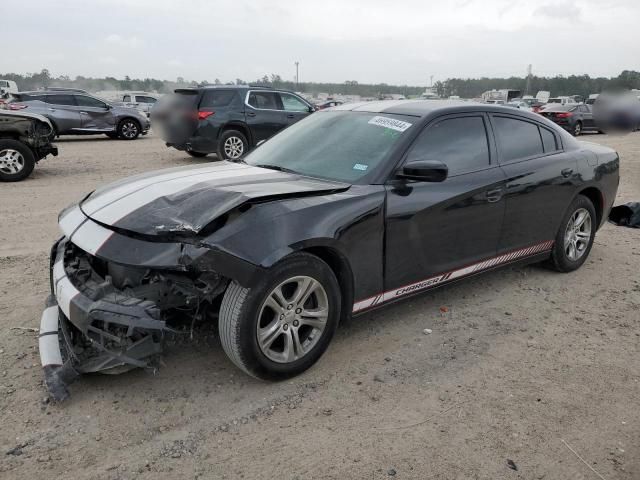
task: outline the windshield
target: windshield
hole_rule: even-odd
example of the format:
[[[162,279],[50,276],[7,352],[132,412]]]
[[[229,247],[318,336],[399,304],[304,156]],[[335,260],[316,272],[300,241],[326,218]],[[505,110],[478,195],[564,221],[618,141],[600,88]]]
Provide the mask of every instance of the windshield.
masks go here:
[[[352,183],[370,173],[383,163],[393,147],[413,124],[417,118],[401,115],[379,114],[347,111],[316,112],[283,131],[245,157],[246,163],[257,166],[270,167],[302,174]]]

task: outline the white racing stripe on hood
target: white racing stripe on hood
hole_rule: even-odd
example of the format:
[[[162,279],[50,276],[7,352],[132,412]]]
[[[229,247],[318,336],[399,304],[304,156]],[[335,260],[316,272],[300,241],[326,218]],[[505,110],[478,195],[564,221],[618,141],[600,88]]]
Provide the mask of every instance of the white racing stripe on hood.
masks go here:
[[[98,250],[104,245],[104,243],[115,233],[89,220],[74,232],[71,238],[69,238],[71,242],[84,251],[92,255],[96,255]]]
[[[155,184],[149,185],[132,193],[121,199],[113,199],[111,204],[108,204],[101,208],[95,210],[91,213],[85,210],[85,212],[98,222],[108,225],[112,225],[122,218],[134,211],[162,197],[175,194],[181,191],[189,188],[198,183],[204,183],[221,179],[232,178],[239,178],[245,176],[273,175],[273,171],[267,169],[257,168],[250,168],[248,169],[225,171],[221,172],[217,171],[204,175],[200,175],[167,180],[159,184]]]
[[[216,165],[197,168],[180,169],[171,169],[167,172],[159,171],[154,175],[146,175],[138,180],[134,177],[124,179],[96,190],[89,198],[82,203],[82,208],[84,212],[90,215],[103,208],[112,202],[122,199],[138,191],[155,184],[161,184],[168,182],[182,181],[191,184],[209,179],[222,178],[221,174],[231,172],[238,176],[247,175],[242,170],[263,170],[245,165],[225,162]]]
[[[71,235],[87,218],[82,212],[79,207],[80,206],[75,206],[64,211],[61,215],[59,219],[59,226],[62,231],[68,239]]]

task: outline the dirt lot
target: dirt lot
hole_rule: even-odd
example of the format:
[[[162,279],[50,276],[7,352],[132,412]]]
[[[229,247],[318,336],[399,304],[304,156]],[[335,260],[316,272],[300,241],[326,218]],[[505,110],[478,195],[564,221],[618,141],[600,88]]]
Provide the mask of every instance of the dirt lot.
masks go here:
[[[581,270],[564,276],[536,266],[498,271],[427,294],[358,319],[343,327],[319,364],[300,377],[286,383],[268,384],[245,377],[225,358],[217,338],[169,348],[158,374],[138,371],[119,376],[86,376],[72,387],[72,398],[62,406],[49,403],[42,382],[36,334],[23,328],[37,328],[48,288],[48,249],[58,235],[57,212],[100,184],[134,173],[195,162],[187,155],[165,148],[160,140],[151,136],[131,143],[103,138],[70,138],[59,141],[61,156],[44,160],[28,181],[0,186],[0,477],[28,479],[50,477],[91,479],[114,478],[376,479],[387,478],[452,479],[640,479],[640,231],[607,225],[598,234],[590,259]],[[623,137],[591,136],[583,138],[615,147],[621,154],[622,181],[617,203],[640,199],[640,132]]]

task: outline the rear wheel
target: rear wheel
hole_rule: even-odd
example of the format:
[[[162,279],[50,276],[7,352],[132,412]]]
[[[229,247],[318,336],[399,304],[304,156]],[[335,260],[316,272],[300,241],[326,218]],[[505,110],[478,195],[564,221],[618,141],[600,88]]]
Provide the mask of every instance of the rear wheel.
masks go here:
[[[223,298],[220,311],[219,324],[221,343],[227,355],[236,365],[247,373],[257,378],[273,380],[289,378],[302,372],[314,364],[326,350],[336,330],[340,315],[340,289],[334,274],[325,262],[310,254],[296,253],[271,268],[266,279],[249,290],[232,281]]]
[[[551,267],[560,272],[569,272],[578,269],[586,260],[592,247],[597,227],[595,210],[591,201],[580,194],[572,203],[564,217],[556,236],[551,259]]]
[[[25,145],[17,140],[9,139],[2,139],[0,142],[0,181],[13,182],[22,180],[28,177],[35,167],[35,158],[31,150]]]
[[[236,130],[228,130],[223,132],[219,139],[217,153],[219,159],[224,160],[235,160],[241,157],[248,152],[249,147],[248,142],[244,134]]]

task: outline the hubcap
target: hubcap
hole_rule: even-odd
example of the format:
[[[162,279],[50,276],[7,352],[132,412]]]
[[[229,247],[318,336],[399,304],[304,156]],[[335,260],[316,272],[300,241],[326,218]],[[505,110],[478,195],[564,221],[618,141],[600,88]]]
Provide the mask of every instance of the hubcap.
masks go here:
[[[226,139],[224,143],[224,151],[227,157],[233,159],[237,159],[243,154],[244,150],[244,145],[242,140],[238,137],[233,136]]]
[[[584,208],[580,208],[572,215],[567,225],[565,234],[564,246],[566,257],[575,262],[583,256],[589,244],[591,236],[592,224],[591,217],[588,211]]]
[[[272,361],[280,363],[290,363],[303,357],[312,350],[319,340],[326,326],[329,312],[328,298],[325,289],[317,280],[306,276],[298,276],[289,279],[277,286],[267,297],[260,310],[257,327],[257,338],[259,347],[264,355]]]
[[[579,135],[581,132],[581,124],[579,123],[578,122],[575,126],[574,130],[576,135]]]
[[[121,134],[126,138],[133,138],[137,135],[138,129],[136,124],[132,122],[125,122],[127,123],[123,124]]]
[[[23,155],[19,152],[15,150],[11,149],[5,149],[0,152],[0,172],[7,174],[17,174],[23,170],[25,165],[25,161]]]

